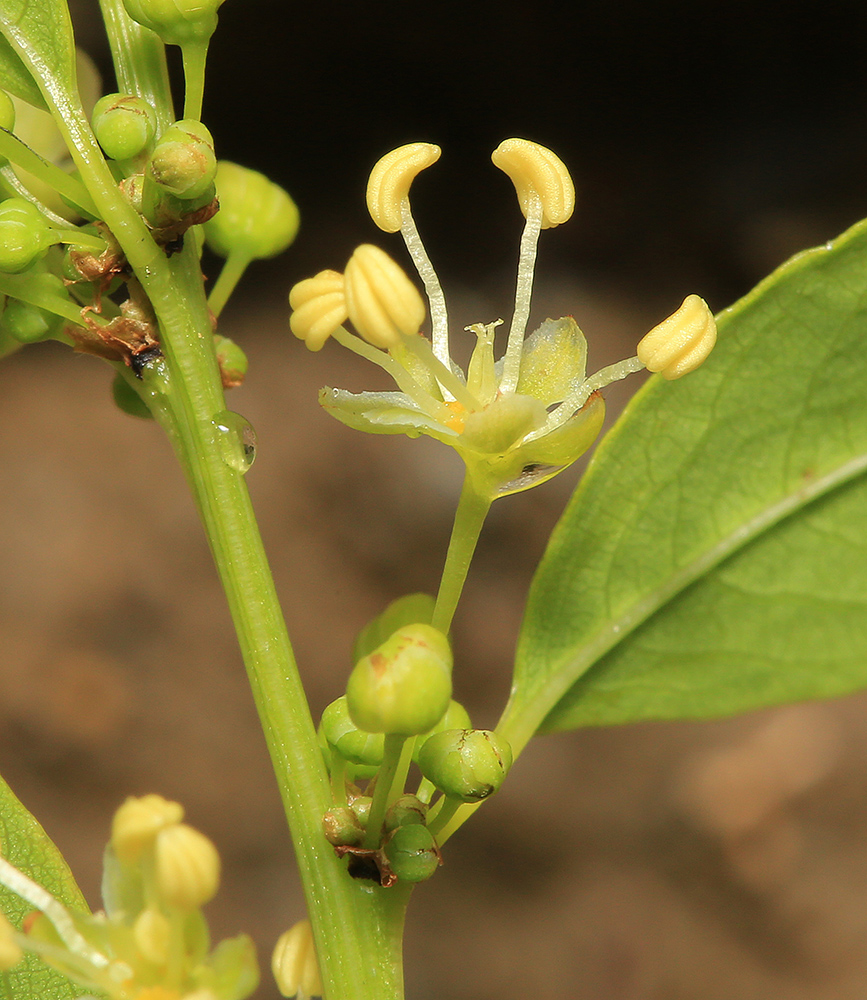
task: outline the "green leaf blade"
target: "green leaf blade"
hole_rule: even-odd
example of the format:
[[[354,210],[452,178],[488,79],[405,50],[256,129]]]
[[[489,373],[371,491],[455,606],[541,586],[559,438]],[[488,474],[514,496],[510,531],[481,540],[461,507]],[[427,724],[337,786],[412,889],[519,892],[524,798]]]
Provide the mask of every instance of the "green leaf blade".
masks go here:
[[[85,913],[90,911],[63,857],[37,821],[15,796],[7,784],[0,777],[0,841],[4,858],[50,892],[70,909]],[[0,974],[0,999],[5,1000],[18,1000],[37,997],[41,1000],[73,1000],[90,992],[79,987],[32,955],[27,955],[24,961],[10,971]],[[0,909],[18,929],[32,907],[4,887],[0,885]]]
[[[76,93],[76,70],[74,37],[68,7],[64,0],[5,0],[0,7],[0,29],[7,44],[0,46],[0,83],[21,98],[32,103],[36,102],[32,84],[39,90],[46,87],[54,91],[56,97],[61,94],[69,95]],[[41,97],[37,106],[45,106]]]
[[[841,571],[821,581],[814,575],[825,557],[822,532],[835,537],[845,528],[843,494],[864,497],[855,481],[867,467],[867,227],[860,223],[831,246],[799,254],[719,318],[720,342],[707,366],[678,383],[653,380],[638,394],[602,446],[555,533],[533,585],[519,645],[512,699],[502,723],[520,747],[545,718],[545,730],[643,719],[713,716],[784,701],[842,693],[867,684],[867,638],[850,628],[867,586],[867,561],[859,545],[847,545],[836,561]],[[804,605],[827,603],[834,609],[821,623],[792,597],[777,595],[764,610],[759,598],[721,600],[720,593],[732,596],[735,566],[743,576],[736,585],[748,589],[764,577],[785,581],[791,559],[779,547],[784,541],[802,562],[799,567],[813,583],[802,591]],[[827,654],[817,662],[804,655],[819,635]],[[748,650],[726,649],[716,630],[736,639]],[[857,576],[848,593],[840,577]]]

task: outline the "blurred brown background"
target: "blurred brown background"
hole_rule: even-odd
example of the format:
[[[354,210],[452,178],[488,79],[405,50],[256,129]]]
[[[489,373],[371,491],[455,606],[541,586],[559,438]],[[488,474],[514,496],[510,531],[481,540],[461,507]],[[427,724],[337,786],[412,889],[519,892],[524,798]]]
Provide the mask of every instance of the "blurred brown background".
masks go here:
[[[314,710],[342,692],[353,634],[389,600],[410,590],[435,588],[459,483],[457,460],[434,442],[360,436],[327,419],[315,404],[320,384],[365,388],[371,373],[335,347],[312,356],[287,333],[285,295],[291,283],[324,267],[341,267],[357,242],[374,241],[400,256],[400,245],[374,228],[362,206],[367,170],[383,151],[416,138],[440,143],[444,158],[414,187],[414,212],[449,295],[454,328],[508,314],[520,226],[513,190],[489,164],[489,151],[510,134],[533,138],[555,149],[576,175],[580,205],[572,223],[543,235],[533,321],[572,312],[589,337],[593,368],[631,353],[635,340],[693,290],[721,309],[792,252],[827,239],[867,213],[867,74],[864,5],[659,2],[449,4],[293,5],[273,0],[227,0],[214,46],[205,116],[223,156],[261,168],[292,191],[302,211],[303,231],[287,256],[258,267],[226,311],[221,329],[249,351],[250,375],[229,401],[258,428],[260,455],[248,476]],[[448,846],[446,868],[416,891],[407,938],[408,997],[471,1000],[533,996],[543,1000],[859,1000],[867,994],[867,736],[867,696],[701,725],[663,723],[545,738],[527,750],[503,791]],[[252,932],[266,966],[274,939],[303,912],[278,798],[222,599],[185,485],[157,428],[117,413],[109,399],[110,371],[94,360],[40,345],[3,362],[0,417],[0,770],[66,853],[92,904],[98,905],[100,855],[112,811],[125,795],[156,791],[184,802],[191,820],[216,840],[225,860],[225,886],[210,910],[216,934]],[[572,472],[535,491],[495,504],[456,623],[457,691],[479,725],[492,725],[508,691],[511,656],[529,578],[578,473]],[[80,39],[109,74],[93,0],[79,0]],[[611,391],[612,410],[636,385]],[[267,974],[259,997],[277,996]]]

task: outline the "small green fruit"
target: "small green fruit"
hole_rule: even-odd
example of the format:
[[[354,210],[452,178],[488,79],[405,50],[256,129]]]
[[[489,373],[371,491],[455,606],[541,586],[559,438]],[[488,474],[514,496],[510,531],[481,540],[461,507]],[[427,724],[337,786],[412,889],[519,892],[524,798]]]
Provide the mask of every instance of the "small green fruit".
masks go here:
[[[416,824],[397,827],[386,843],[384,849],[387,860],[394,874],[401,880],[414,883],[426,880],[432,876],[441,862],[434,838],[426,826]]]
[[[358,728],[367,732],[411,736],[430,731],[445,714],[450,701],[452,656],[448,641],[442,633],[427,624],[415,624],[398,629],[387,641],[358,662],[351,675],[347,686],[346,703],[351,718]]]
[[[418,762],[423,775],[448,797],[467,802],[478,802],[488,797],[499,788],[512,764],[512,753],[508,742],[494,732],[482,730],[447,730],[430,737],[421,748]]]
[[[422,747],[429,737],[445,730],[456,729],[470,729],[472,724],[469,714],[463,706],[455,700],[451,700],[445,714],[437,725],[431,730],[417,737],[413,751],[412,758],[413,762],[418,764],[419,756]]]

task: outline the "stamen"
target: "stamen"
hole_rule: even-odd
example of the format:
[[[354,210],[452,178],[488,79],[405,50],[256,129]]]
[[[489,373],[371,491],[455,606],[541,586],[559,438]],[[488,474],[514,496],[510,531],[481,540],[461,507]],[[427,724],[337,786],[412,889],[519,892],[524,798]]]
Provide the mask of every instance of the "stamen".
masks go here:
[[[438,400],[425,390],[411,374],[388,354],[374,347],[358,337],[354,336],[341,326],[332,335],[341,345],[379,366],[391,376],[401,390],[408,396],[427,414],[440,422],[444,422],[452,415],[442,401]]]
[[[414,264],[423,282],[430,303],[432,349],[435,356],[447,367],[450,363],[447,310],[444,294],[441,285],[423,244],[412,216],[408,196],[401,202],[401,233]]]
[[[469,390],[464,382],[460,380],[448,366],[434,356],[430,343],[421,336],[405,338],[403,342],[409,349],[413,351],[432,373],[439,383],[452,394],[459,403],[471,412],[481,409],[480,403]]]
[[[71,916],[64,906],[44,888],[33,881],[4,859],[0,858],[0,883],[45,915],[54,927],[63,942],[73,953],[86,960],[93,968],[106,968],[109,964],[109,959],[99,951],[91,946],[77,929]]]
[[[603,368],[578,386],[561,404],[552,411],[546,424],[541,433],[547,434],[568,421],[587,401],[592,393],[616,381],[621,380],[631,374],[646,368],[636,356]],[[542,435],[538,432],[528,436],[529,440]]]
[[[510,329],[504,361],[503,373],[500,383],[501,391],[514,391],[518,381],[524,336],[529,315],[538,239],[542,227],[543,209],[541,198],[535,191],[529,191],[527,199],[527,212],[525,225],[521,240],[519,262],[516,286],[515,309]]]

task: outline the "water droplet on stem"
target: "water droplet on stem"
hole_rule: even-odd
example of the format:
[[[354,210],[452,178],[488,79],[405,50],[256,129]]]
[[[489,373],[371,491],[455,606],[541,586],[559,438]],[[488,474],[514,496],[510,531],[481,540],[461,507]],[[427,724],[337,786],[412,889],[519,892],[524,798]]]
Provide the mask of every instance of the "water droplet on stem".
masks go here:
[[[249,421],[239,414],[225,409],[218,414],[211,420],[217,434],[217,443],[223,459],[229,467],[243,474],[251,467],[256,455],[256,433]]]

